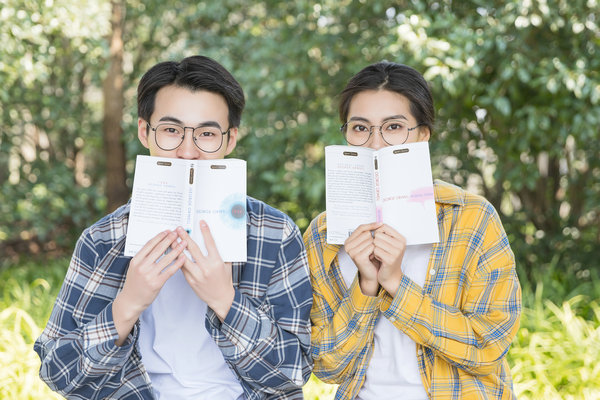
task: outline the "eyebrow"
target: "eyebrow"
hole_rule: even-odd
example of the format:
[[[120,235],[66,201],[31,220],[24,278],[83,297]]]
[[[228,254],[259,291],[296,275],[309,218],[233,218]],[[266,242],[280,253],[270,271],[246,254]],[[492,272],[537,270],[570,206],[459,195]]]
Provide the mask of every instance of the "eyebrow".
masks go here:
[[[160,121],[158,122],[170,122],[182,125],[183,126],[184,125],[183,121],[182,121],[177,118],[170,116],[164,116],[158,120]],[[203,127],[212,126],[221,129],[221,125],[218,122],[214,121],[205,121],[200,123],[199,123],[195,126],[198,127]]]
[[[395,115],[387,117],[382,120],[382,122],[386,122],[390,120],[395,120],[400,119],[408,121],[407,117],[401,114],[397,115]],[[371,121],[363,117],[360,117],[356,116],[358,117],[353,117],[348,120],[351,121],[361,121],[371,123]]]

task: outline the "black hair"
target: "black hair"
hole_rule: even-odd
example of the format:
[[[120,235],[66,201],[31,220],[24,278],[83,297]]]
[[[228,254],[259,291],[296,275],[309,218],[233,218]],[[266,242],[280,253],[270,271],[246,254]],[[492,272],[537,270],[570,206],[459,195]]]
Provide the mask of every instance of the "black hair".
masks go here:
[[[185,58],[179,62],[170,61],[158,63],[147,71],[140,80],[137,91],[138,117],[149,121],[154,111],[156,94],[163,87],[173,85],[195,91],[203,90],[221,95],[225,100],[228,106],[228,117],[229,127],[239,127],[242,112],[245,105],[244,93],[238,81],[220,64],[209,57],[197,55]]]
[[[347,121],[350,104],[355,95],[366,90],[388,90],[405,96],[410,101],[410,111],[416,119],[417,123],[428,127],[432,135],[435,117],[433,98],[428,84],[422,75],[414,69],[405,65],[387,61],[382,61],[367,66],[351,78],[340,95],[339,113],[342,124]]]

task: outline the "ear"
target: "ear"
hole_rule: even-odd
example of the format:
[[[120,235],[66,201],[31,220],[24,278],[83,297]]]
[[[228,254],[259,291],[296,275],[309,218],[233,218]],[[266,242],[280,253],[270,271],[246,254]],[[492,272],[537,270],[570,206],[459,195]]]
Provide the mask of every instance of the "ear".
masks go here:
[[[235,148],[237,143],[238,129],[237,127],[233,127],[235,128],[231,128],[228,136],[228,140],[225,155],[229,155]]]
[[[428,141],[430,138],[430,132],[429,127],[425,126],[420,126],[418,132],[418,137],[417,141],[422,142]]]
[[[138,118],[138,138],[142,144],[145,148],[149,149],[149,140],[148,135],[149,131],[148,124],[144,119],[140,118]]]

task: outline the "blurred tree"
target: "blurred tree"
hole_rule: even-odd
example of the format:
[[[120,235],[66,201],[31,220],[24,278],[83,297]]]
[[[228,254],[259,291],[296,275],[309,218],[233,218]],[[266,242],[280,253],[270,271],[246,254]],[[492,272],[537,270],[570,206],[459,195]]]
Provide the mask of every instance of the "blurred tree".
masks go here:
[[[522,273],[532,282],[550,271],[557,282],[570,283],[562,286],[568,291],[591,276],[598,280],[599,269],[597,259],[600,254],[600,148],[598,124],[600,120],[600,31],[598,19],[600,8],[596,1],[576,1],[488,2],[440,2],[435,13],[416,8],[407,30],[416,41],[403,41],[402,48],[420,56],[426,77],[431,80],[439,106],[440,142],[436,145],[438,173],[447,179],[479,190],[500,210]]]
[[[0,8],[0,146],[0,185],[0,252],[7,255],[11,247],[24,255],[41,250],[52,251],[60,247],[72,245],[73,237],[103,206],[100,192],[94,184],[101,173],[96,168],[100,114],[98,104],[99,60],[103,59],[102,36],[108,32],[103,4],[70,2],[4,0]]]
[[[248,8],[231,8],[219,35],[235,72],[247,90],[248,108],[245,117],[246,135],[241,141],[237,154],[249,161],[250,192],[290,213],[302,229],[324,206],[323,145],[340,143],[335,96],[354,73],[371,62],[386,59],[409,64],[422,71],[430,81],[438,109],[438,129],[431,142],[436,176],[483,194],[492,201],[502,215],[523,277],[534,283],[542,274],[552,273],[557,282],[564,282],[563,295],[581,282],[597,279],[600,233],[600,144],[597,126],[600,121],[599,7],[597,1],[516,1],[447,1],[429,2],[414,1],[390,5],[384,1],[356,2],[285,2],[265,1]],[[192,30],[189,43],[193,44],[194,34]]]
[[[336,96],[351,76],[367,64],[383,59],[409,64],[423,72],[431,84],[438,111],[438,126],[430,142],[435,175],[485,195],[500,212],[524,277],[534,280],[537,273],[553,272],[567,289],[598,275],[600,208],[600,168],[598,124],[600,120],[600,38],[597,0],[467,1],[335,1],[331,0],[283,2],[272,0],[248,3],[238,0],[192,4],[183,1],[127,0],[123,30],[123,128],[129,186],[134,155],[143,151],[136,139],[135,87],[142,73],[156,62],[201,53],[215,58],[231,69],[244,88],[248,99],[241,127],[241,137],[235,156],[249,160],[249,193],[288,212],[303,230],[311,219],[324,208],[323,146],[343,142],[339,129]],[[2,0],[0,36],[4,45],[0,52],[1,145],[0,166],[0,240],[17,243],[34,237],[43,238],[68,226],[80,229],[104,209],[105,157],[100,157],[101,83],[117,76],[109,70],[110,4],[106,1],[84,9],[73,2],[50,3],[19,0]],[[96,24],[94,32],[87,29],[92,18]]]
[[[129,189],[126,183],[126,173],[125,146],[123,142],[123,130],[122,123],[124,112],[124,94],[123,59],[124,54],[123,39],[123,29],[126,7],[124,1],[112,0],[110,4],[111,10],[111,32],[109,38],[109,63],[108,70],[103,83],[103,131],[104,153],[106,161],[106,187],[105,192],[107,199],[107,211],[111,212],[129,200]]]

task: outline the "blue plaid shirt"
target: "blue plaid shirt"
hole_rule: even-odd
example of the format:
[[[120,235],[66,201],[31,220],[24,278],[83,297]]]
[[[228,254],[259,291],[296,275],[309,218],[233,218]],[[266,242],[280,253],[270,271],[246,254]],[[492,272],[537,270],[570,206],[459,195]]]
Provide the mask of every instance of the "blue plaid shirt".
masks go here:
[[[309,314],[313,303],[305,249],[299,229],[286,215],[258,200],[247,197],[247,262],[233,263],[234,301],[226,318],[222,323],[211,309],[207,310],[205,326],[221,350],[223,357],[240,381],[247,399],[302,399],[302,387],[311,374]],[[138,350],[139,320],[122,347],[114,345],[118,335],[113,321],[112,303],[123,285],[131,258],[123,255],[130,207],[126,204],[85,230],[78,241],[66,276],[47,325],[34,347],[41,359],[40,377],[54,390],[69,398],[82,399],[154,399],[153,390]]]

